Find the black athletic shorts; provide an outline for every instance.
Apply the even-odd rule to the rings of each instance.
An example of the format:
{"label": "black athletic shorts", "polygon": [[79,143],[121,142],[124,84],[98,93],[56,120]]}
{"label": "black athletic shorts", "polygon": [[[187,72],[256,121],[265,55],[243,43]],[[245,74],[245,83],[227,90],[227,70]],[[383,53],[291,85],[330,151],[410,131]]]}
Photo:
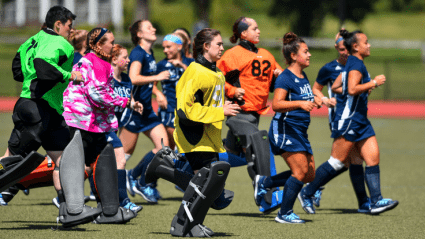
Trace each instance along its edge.
{"label": "black athletic shorts", "polygon": [[69,127],[70,129],[72,139],[77,129],[81,133],[84,151],[85,163],[88,166],[96,161],[96,160],[98,156],[106,146],[108,144],[107,140],[106,133],[95,133],[72,127]]}
{"label": "black athletic shorts", "polygon": [[209,168],[211,163],[217,161],[219,161],[219,154],[215,152],[193,152],[189,153],[185,153],[185,156],[193,170],[198,170],[202,168],[202,167],[206,167]]}
{"label": "black athletic shorts", "polygon": [[63,117],[44,100],[42,99],[35,99],[19,98],[14,107],[12,118],[14,125],[8,144],[8,147],[12,155],[20,155],[25,157],[32,151],[37,151],[42,146],[47,151],[63,151],[70,141],[70,135],[68,127]]}

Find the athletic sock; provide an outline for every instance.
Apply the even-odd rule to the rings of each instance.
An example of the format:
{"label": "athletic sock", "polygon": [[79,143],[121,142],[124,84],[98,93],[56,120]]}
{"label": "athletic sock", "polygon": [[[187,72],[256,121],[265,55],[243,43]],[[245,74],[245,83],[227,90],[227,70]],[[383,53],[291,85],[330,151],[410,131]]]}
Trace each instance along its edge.
{"label": "athletic sock", "polygon": [[[328,161],[327,161],[320,166],[318,167],[316,171],[314,180],[307,185],[303,190],[305,196],[310,197],[312,197],[314,194],[319,188],[327,183],[339,174],[337,172]],[[337,171],[345,170],[346,171],[347,170],[344,166]]]}
{"label": "athletic sock", "polygon": [[126,186],[126,171],[122,169],[118,169],[117,171],[118,175],[118,185],[119,197],[119,201],[120,203],[124,201],[124,199],[128,198],[128,196]]}
{"label": "athletic sock", "polygon": [[284,186],[284,189],[282,198],[283,198],[281,206],[281,214],[283,215],[287,214],[288,211],[292,210],[296,199],[304,184],[304,183],[291,176],[290,176],[288,180],[286,182]]}
{"label": "athletic sock", "polygon": [[289,170],[278,174],[271,176],[266,177],[263,183],[264,187],[268,188],[279,187],[284,186],[289,178],[290,178],[292,173],[291,170]]}
{"label": "athletic sock", "polygon": [[349,170],[350,178],[358,201],[359,207],[364,203],[367,202],[368,199],[365,187],[365,177],[363,167],[362,165],[355,165],[351,164]]}
{"label": "athletic sock", "polygon": [[146,158],[150,158],[151,157],[153,158],[154,155],[152,151],[149,151],[140,161],[131,171],[131,175],[133,178],[134,179],[138,178],[142,173],[144,165],[144,162]]}
{"label": "athletic sock", "polygon": [[380,174],[379,165],[375,165],[377,166],[366,167],[365,172],[365,177],[368,188],[370,193],[371,203],[374,204],[380,200],[382,199],[381,191],[380,186]]}
{"label": "athletic sock", "polygon": [[219,161],[221,161],[228,162],[231,166],[232,167],[238,167],[240,166],[247,165],[247,162],[245,158],[243,157],[238,156],[234,154],[227,152],[225,153],[219,153]]}
{"label": "athletic sock", "polygon": [[[145,179],[145,175],[146,169],[150,162],[151,162],[155,155],[152,151],[149,151],[144,157],[141,164],[140,170],[140,177],[138,181],[140,186],[144,187],[146,186]],[[133,179],[134,177],[134,171],[136,170],[133,170]]]}
{"label": "athletic sock", "polygon": [[88,179],[90,185],[91,191],[93,194],[94,195],[98,194],[97,193],[93,177],[93,174],[89,176]]}

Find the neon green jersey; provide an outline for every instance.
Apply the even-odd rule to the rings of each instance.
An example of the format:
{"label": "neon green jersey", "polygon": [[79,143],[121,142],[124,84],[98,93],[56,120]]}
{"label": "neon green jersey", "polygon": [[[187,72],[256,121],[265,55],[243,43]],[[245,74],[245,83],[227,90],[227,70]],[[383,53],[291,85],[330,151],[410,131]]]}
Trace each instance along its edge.
{"label": "neon green jersey", "polygon": [[23,44],[20,47],[13,61],[12,68],[15,80],[23,82],[22,91],[20,97],[24,98],[37,99],[41,98],[47,101],[51,107],[58,111],[61,115],[63,111],[63,93],[68,84],[71,73],[74,54],[74,50],[71,44],[63,37],[48,29],[44,29],[30,38]]}

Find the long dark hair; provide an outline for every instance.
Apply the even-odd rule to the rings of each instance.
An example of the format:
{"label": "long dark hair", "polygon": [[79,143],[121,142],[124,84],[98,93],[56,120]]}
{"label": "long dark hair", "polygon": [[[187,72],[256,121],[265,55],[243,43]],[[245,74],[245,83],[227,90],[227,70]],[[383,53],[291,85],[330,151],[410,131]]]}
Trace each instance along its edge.
{"label": "long dark hair", "polygon": [[291,57],[291,53],[297,54],[298,51],[300,46],[300,43],[305,43],[303,39],[298,37],[295,33],[291,32],[289,32],[285,34],[283,40],[283,54],[287,64],[290,65],[292,62],[293,64],[293,59]]}
{"label": "long dark hair", "polygon": [[197,33],[194,39],[193,52],[194,59],[195,59],[201,54],[202,56],[204,48],[203,50],[204,43],[206,43],[208,44],[212,42],[215,36],[222,34],[219,31],[215,29],[205,28]]}
{"label": "long dark hair", "polygon": [[140,42],[141,38],[137,36],[137,34],[139,31],[143,22],[145,21],[149,21],[147,19],[143,19],[135,22],[130,26],[129,30],[131,34],[131,39],[134,45],[137,46]]}
{"label": "long dark hair", "polygon": [[339,31],[341,36],[344,40],[344,45],[351,55],[352,53],[352,47],[354,43],[357,43],[358,37],[357,39],[357,34],[363,33],[362,31],[358,30],[352,32],[348,32],[348,31],[344,29]]}

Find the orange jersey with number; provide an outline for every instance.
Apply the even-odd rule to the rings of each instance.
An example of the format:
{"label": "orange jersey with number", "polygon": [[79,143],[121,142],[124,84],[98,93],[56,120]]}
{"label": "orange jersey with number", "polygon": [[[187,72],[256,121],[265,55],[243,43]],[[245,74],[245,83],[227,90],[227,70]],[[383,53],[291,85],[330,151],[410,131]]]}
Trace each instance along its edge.
{"label": "orange jersey with number", "polygon": [[[217,62],[217,66],[223,73],[225,75],[229,72],[237,69],[240,72],[239,77],[240,85],[245,91],[243,98],[245,100],[245,104],[241,108],[245,111],[254,111],[260,114],[267,114],[268,108],[266,105],[273,77],[273,73],[276,68],[282,70],[280,66],[276,61],[273,55],[265,49],[259,48],[257,53],[250,51],[239,45],[238,45],[225,52],[221,59]],[[228,98],[234,98],[236,87],[226,82],[225,87],[225,93]]]}

